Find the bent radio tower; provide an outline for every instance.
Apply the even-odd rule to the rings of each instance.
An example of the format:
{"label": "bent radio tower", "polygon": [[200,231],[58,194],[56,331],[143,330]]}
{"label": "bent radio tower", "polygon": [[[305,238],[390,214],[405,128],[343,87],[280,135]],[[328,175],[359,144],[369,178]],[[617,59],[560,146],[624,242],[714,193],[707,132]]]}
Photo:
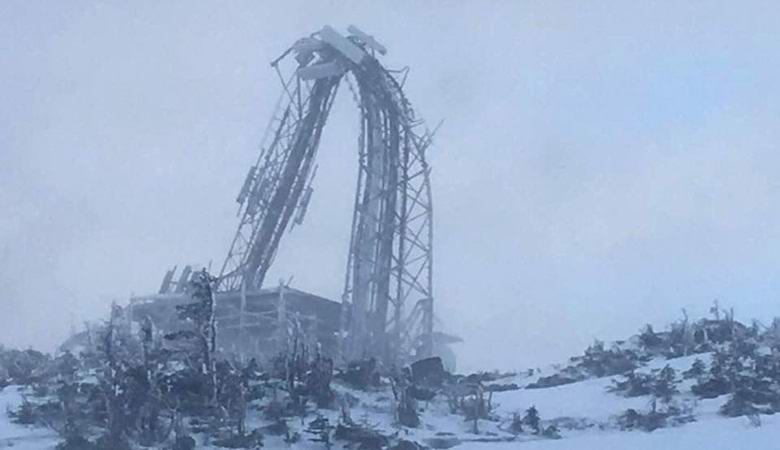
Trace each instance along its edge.
{"label": "bent radio tower", "polygon": [[387,50],[372,37],[351,25],[346,37],[327,25],[319,31],[296,42],[270,65],[278,72],[282,87],[282,95],[266,133],[257,162],[249,171],[238,196],[240,223],[219,277],[219,291],[243,292],[260,289],[285,231],[302,221],[313,191],[311,185],[316,171],[315,162],[321,135],[339,87],[346,81],[358,106],[361,123],[357,156],[359,166],[346,277],[342,299],[341,353],[347,359],[375,356],[389,364],[402,363],[411,359],[430,356],[433,350],[432,215],[430,169],[426,161],[426,151],[433,136],[416,116],[402,89],[407,71],[393,71],[384,67],[377,58]]}

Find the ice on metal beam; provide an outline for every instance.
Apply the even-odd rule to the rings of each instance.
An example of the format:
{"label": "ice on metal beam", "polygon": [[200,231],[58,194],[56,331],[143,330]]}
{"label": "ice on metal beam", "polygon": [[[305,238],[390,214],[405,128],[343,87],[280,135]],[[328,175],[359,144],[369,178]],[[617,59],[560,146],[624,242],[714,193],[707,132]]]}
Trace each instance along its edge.
{"label": "ice on metal beam", "polygon": [[254,181],[255,173],[257,168],[256,166],[252,166],[247,174],[243,185],[236,200],[238,204],[243,204],[245,200]]}
{"label": "ice on metal beam", "polygon": [[299,39],[293,46],[294,50],[299,52],[304,51],[312,52],[320,50],[323,48],[322,42],[317,40],[313,38],[308,37]]}
{"label": "ice on metal beam", "polygon": [[373,36],[367,34],[355,26],[351,24],[347,29],[350,33],[358,38],[367,46],[383,55],[387,53],[386,47],[381,44],[373,38]]}
{"label": "ice on metal beam", "polygon": [[314,38],[302,38],[295,43],[292,48],[297,53],[295,58],[299,65],[304,66],[314,59],[314,53],[320,50],[324,47],[324,43]]}
{"label": "ice on metal beam", "polygon": [[188,264],[183,270],[180,276],[176,285],[175,292],[178,293],[184,292],[190,277],[192,273],[192,267]]}
{"label": "ice on metal beam", "polygon": [[334,61],[334,62],[315,64],[297,69],[297,73],[300,78],[306,80],[324,78],[335,76],[340,76],[345,72],[342,66]]}
{"label": "ice on metal beam", "polygon": [[313,188],[310,186],[306,188],[306,189],[302,196],[301,200],[298,207],[294,221],[295,224],[300,225],[302,224],[310,202],[313,192]]}
{"label": "ice on metal beam", "polygon": [[173,268],[167,271],[163,279],[159,292],[161,294],[167,293],[170,287],[172,279],[176,270],[176,266],[173,267]]}
{"label": "ice on metal beam", "polygon": [[361,63],[365,53],[362,49],[343,36],[331,27],[326,25],[322,29],[319,34],[323,42],[327,43],[353,62],[357,64]]}

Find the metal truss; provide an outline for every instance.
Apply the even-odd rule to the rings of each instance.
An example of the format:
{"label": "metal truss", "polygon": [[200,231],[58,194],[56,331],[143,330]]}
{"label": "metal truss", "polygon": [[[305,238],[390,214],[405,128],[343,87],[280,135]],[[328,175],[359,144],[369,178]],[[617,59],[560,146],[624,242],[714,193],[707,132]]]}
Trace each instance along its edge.
{"label": "metal truss", "polygon": [[[311,197],[315,158],[321,134],[340,83],[345,79],[354,80],[353,94],[360,109],[361,131],[358,141],[359,168],[343,302],[342,338],[344,358],[350,359],[373,356],[388,364],[402,364],[412,359],[431,355],[433,350],[432,215],[430,172],[425,155],[433,137],[415,116],[399,82],[377,59],[376,54],[385,54],[384,47],[359,29],[350,26],[347,38],[327,26],[320,31],[298,41],[272,64],[279,74],[283,91],[256,164],[252,167],[238,196],[240,223],[219,278],[219,291],[243,291],[260,289],[277,250],[283,233],[302,220]],[[282,68],[293,63],[292,71],[285,77]]]}

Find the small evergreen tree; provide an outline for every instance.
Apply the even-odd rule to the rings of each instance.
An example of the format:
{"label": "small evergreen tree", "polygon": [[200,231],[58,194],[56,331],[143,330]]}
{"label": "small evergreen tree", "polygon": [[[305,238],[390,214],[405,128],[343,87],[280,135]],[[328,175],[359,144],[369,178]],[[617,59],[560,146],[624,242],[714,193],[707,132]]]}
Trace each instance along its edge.
{"label": "small evergreen tree", "polygon": [[664,403],[670,403],[674,395],[679,392],[675,385],[676,372],[667,364],[657,375],[654,380],[652,390],[653,395]]}
{"label": "small evergreen tree", "polygon": [[533,430],[534,434],[540,434],[540,422],[541,422],[538,411],[535,406],[531,406],[531,407],[527,409],[523,418],[523,423],[528,426]]}
{"label": "small evergreen tree", "polygon": [[[213,286],[216,280],[204,268],[194,276],[189,286],[192,302],[176,306],[179,319],[190,325],[190,328],[168,334],[166,338],[173,341],[185,341],[191,344],[190,349],[185,356],[185,360],[200,380],[195,382],[194,386],[206,386],[201,399],[202,406],[209,408],[215,407],[217,403],[217,379],[216,366],[217,332]],[[192,380],[181,379],[179,380],[192,386]]]}
{"label": "small evergreen tree", "polygon": [[519,413],[515,412],[512,417],[509,428],[511,433],[515,434],[515,435],[519,434],[523,432],[523,417]]}
{"label": "small evergreen tree", "polygon": [[683,373],[683,377],[687,379],[695,378],[697,379],[701,377],[705,374],[707,368],[705,363],[701,359],[697,358],[693,363],[690,369],[684,372]]}
{"label": "small evergreen tree", "polygon": [[122,313],[121,309],[115,303],[112,308],[109,320],[105,328],[101,341],[100,351],[104,364],[100,379],[101,393],[103,398],[106,417],[106,433],[100,439],[97,445],[108,450],[116,450],[129,449],[128,434],[129,421],[127,405],[129,405],[126,386],[129,360],[127,340],[120,322]]}

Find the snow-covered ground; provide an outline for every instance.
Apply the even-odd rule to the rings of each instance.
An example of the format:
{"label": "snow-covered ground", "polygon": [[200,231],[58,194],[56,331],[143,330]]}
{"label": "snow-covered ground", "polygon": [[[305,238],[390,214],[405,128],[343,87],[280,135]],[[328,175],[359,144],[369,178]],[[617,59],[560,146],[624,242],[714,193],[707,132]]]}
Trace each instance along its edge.
{"label": "snow-covered ground", "polygon": [[464,447],[470,450],[507,450],[511,448],[521,448],[525,450],[697,450],[777,450],[780,446],[780,417],[762,417],[763,425],[757,428],[749,426],[745,418],[731,419],[720,418],[711,420],[704,420],[680,427],[662,429],[649,433],[636,431],[630,432],[622,432],[618,431],[593,433],[569,436],[559,440],[545,440],[525,442],[521,445],[514,443],[471,443]]}
{"label": "snow-covered ground", "polygon": [[53,448],[57,442],[57,437],[49,429],[31,427],[19,425],[12,423],[7,413],[15,409],[22,401],[21,387],[15,386],[9,386],[0,391],[0,449],[11,448],[21,450],[41,450]]}
{"label": "snow-covered ground", "polygon": [[[648,449],[679,450],[780,450],[780,416],[760,416],[761,424],[757,427],[744,417],[731,419],[717,414],[718,408],[726,401],[727,396],[698,402],[690,393],[688,381],[678,385],[681,391],[676,400],[689,403],[697,421],[685,425],[660,429],[650,433],[639,431],[622,431],[615,425],[615,417],[630,408],[646,411],[651,400],[647,397],[625,398],[607,391],[612,382],[612,376],[544,389],[522,389],[495,393],[492,402],[500,421],[479,421],[479,434],[472,433],[472,423],[464,421],[463,417],[450,414],[444,398],[422,406],[421,427],[413,430],[399,429],[392,423],[391,396],[388,390],[364,392],[340,386],[335,387],[342,398],[348,395],[360,402],[350,410],[354,422],[373,425],[387,434],[397,432],[408,439],[430,444],[435,440],[460,443],[454,448],[468,450],[505,450],[519,448],[530,450],[557,450],[562,449],[585,450],[643,450]],[[13,424],[4,412],[22,402],[20,387],[10,386],[0,392],[0,447],[27,450],[52,449],[58,440],[50,430],[31,428]],[[506,430],[513,414],[522,412],[532,405],[538,409],[544,425],[555,423],[560,428],[561,440],[545,439],[526,434],[515,437]],[[691,357],[652,361],[639,371],[647,371],[662,368],[668,364],[680,373],[689,368],[696,358],[709,361],[709,354]],[[284,443],[280,437],[267,436],[265,448],[312,450],[324,448],[323,444],[307,441],[308,435],[302,432],[302,441],[294,444]],[[524,386],[538,378],[537,373],[534,377],[516,376],[502,381]],[[339,411],[322,411],[334,425],[338,421]],[[260,417],[255,414],[250,420],[252,426],[261,426]],[[290,427],[302,431],[303,425],[291,420]]]}

